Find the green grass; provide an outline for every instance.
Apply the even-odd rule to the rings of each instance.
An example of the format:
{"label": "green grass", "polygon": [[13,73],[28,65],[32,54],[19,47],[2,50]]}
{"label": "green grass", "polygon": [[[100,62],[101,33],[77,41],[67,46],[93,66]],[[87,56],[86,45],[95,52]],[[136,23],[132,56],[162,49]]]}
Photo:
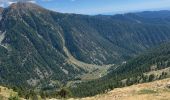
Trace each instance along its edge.
{"label": "green grass", "polygon": [[137,93],[142,94],[153,94],[158,92],[153,90],[148,89],[144,89],[142,90],[141,90]]}
{"label": "green grass", "polygon": [[0,100],[4,100],[5,98],[4,97],[0,95]]}
{"label": "green grass", "polygon": [[168,92],[170,92],[170,88],[167,88],[163,89],[163,91]]}

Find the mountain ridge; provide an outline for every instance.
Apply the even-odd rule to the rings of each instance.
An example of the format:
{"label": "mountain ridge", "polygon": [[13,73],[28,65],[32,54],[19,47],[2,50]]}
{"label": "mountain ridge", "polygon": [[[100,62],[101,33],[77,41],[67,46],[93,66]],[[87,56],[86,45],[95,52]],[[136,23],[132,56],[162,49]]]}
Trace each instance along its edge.
{"label": "mountain ridge", "polygon": [[[54,82],[53,86],[58,88],[69,81],[75,80],[77,77],[81,79],[81,75],[92,73],[99,70],[100,72],[102,66],[106,71],[109,67],[107,66],[114,67],[113,64],[118,64],[128,60],[136,56],[149,48],[170,40],[170,35],[169,33],[170,29],[169,25],[170,20],[167,18],[153,19],[140,17],[135,14],[130,14],[110,16],[93,16],[74,14],[65,14],[47,10],[34,4],[16,3],[18,4],[13,4],[9,7],[4,9],[2,13],[2,18],[0,21],[0,26],[1,34],[4,33],[4,34],[0,36],[2,39],[0,49],[0,84],[6,84],[10,86],[38,87],[51,87],[51,83]],[[15,79],[19,77],[19,80]],[[100,77],[101,72],[98,76]]]}
{"label": "mountain ridge", "polygon": [[0,7],[0,13],[2,13],[4,8]]}

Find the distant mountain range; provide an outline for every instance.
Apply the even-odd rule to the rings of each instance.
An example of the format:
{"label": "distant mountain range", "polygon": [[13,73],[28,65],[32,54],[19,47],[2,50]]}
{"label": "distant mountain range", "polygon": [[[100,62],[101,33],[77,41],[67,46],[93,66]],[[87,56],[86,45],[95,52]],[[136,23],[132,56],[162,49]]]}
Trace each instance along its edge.
{"label": "distant mountain range", "polygon": [[2,17],[0,21],[0,84],[5,85],[12,86],[37,87],[41,87],[45,84],[52,84],[56,87],[59,87],[69,81],[74,80],[78,76],[90,72],[91,69],[97,69],[108,65],[119,64],[137,56],[148,49],[157,46],[170,40],[170,11],[145,12],[137,13],[120,14],[112,16],[108,15],[99,15],[93,16],[74,14],[65,14],[57,12],[50,11],[39,6],[31,3],[23,3],[19,2],[13,4],[7,8],[0,8],[0,14]]}

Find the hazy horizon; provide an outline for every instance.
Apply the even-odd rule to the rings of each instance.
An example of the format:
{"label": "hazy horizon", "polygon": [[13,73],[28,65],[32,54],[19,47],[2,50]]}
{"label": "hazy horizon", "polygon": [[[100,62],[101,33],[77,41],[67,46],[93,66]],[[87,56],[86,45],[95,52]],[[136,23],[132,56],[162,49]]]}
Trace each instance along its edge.
{"label": "hazy horizon", "polygon": [[0,7],[6,7],[13,3],[20,1],[26,2],[30,2],[35,3],[47,9],[59,12],[66,13],[86,14],[91,15],[102,14],[106,15],[119,14],[131,12],[135,12],[150,11],[169,10],[170,10],[170,0],[149,0],[151,1],[143,0],[129,0],[125,1],[121,0],[92,0],[94,1],[88,0],[0,0]]}

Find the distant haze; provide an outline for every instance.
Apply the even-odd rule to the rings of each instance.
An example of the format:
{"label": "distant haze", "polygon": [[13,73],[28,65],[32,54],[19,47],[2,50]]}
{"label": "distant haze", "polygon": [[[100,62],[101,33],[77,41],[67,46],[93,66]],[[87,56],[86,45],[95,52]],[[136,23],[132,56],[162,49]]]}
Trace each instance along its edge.
{"label": "distant haze", "polygon": [[11,4],[12,3],[20,1],[25,2],[25,1],[28,2],[36,3],[48,9],[60,12],[69,13],[87,14],[112,14],[121,13],[132,12],[143,11],[150,10],[148,11],[159,10],[169,10],[170,8],[170,0],[0,0],[0,5],[1,7],[5,7]]}

